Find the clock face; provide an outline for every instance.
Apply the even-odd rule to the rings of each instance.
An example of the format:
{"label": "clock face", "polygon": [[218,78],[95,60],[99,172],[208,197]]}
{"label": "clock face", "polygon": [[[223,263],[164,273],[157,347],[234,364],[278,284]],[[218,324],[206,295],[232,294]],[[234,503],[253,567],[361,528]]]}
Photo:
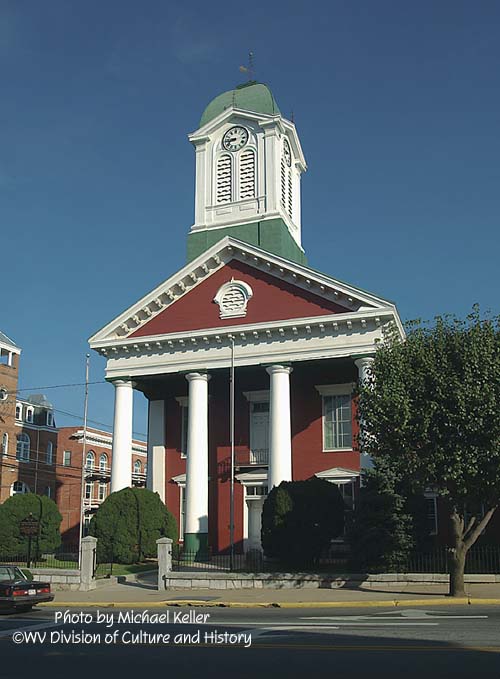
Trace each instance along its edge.
{"label": "clock face", "polygon": [[288,141],[285,137],[283,147],[283,153],[286,164],[290,167],[291,165],[292,159],[290,146]]}
{"label": "clock face", "polygon": [[238,126],[234,126],[227,131],[224,135],[223,140],[223,145],[226,150],[231,151],[236,151],[243,147],[247,142],[249,137],[248,132],[244,127]]}

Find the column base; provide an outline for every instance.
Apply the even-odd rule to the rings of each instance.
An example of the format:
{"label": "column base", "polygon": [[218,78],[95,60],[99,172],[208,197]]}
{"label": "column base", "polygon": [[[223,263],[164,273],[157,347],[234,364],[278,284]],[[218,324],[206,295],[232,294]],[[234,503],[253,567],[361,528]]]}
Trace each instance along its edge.
{"label": "column base", "polygon": [[186,561],[207,561],[209,556],[208,541],[208,533],[184,533],[183,558]]}

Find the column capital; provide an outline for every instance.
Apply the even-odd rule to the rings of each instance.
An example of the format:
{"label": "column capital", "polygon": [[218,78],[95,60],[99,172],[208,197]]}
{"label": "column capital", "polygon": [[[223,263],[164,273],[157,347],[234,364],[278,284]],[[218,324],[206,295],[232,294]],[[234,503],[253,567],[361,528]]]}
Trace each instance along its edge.
{"label": "column capital", "polygon": [[137,385],[136,384],[135,382],[129,379],[124,378],[121,378],[117,379],[109,380],[112,385],[116,387],[128,387],[133,388]]}
{"label": "column capital", "polygon": [[267,367],[266,370],[269,375],[281,373],[287,374],[291,374],[292,370],[294,369],[290,366],[282,365],[274,365]]}
{"label": "column capital", "polygon": [[355,365],[357,366],[358,370],[362,370],[362,369],[367,367],[371,367],[374,361],[374,357],[372,356],[362,356],[364,357],[359,357],[354,360]]}
{"label": "column capital", "polygon": [[207,373],[203,373],[193,372],[185,375],[186,378],[188,382],[200,380],[198,381],[204,381],[208,382],[209,381],[211,376]]}

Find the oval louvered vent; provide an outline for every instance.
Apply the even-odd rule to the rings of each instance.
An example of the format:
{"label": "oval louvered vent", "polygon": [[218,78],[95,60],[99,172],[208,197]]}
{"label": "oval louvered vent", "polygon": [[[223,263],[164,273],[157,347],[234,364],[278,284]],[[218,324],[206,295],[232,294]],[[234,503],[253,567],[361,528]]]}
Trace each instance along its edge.
{"label": "oval louvered vent", "polygon": [[219,304],[220,318],[222,319],[227,318],[242,317],[246,316],[247,310],[247,305],[253,294],[251,287],[245,282],[232,279],[220,287],[214,299],[215,303]]}
{"label": "oval louvered vent", "polygon": [[220,157],[217,163],[217,185],[216,196],[217,204],[231,202],[232,192],[231,162],[231,158],[228,154]]}
{"label": "oval louvered vent", "polygon": [[240,163],[240,199],[251,198],[255,197],[255,156],[253,150],[248,150],[241,154]]}

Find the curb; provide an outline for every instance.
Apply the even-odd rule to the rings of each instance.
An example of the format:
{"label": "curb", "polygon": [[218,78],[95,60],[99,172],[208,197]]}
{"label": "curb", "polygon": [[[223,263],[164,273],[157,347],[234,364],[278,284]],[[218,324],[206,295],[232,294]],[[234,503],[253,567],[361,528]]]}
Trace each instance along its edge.
{"label": "curb", "polygon": [[481,605],[500,605],[500,599],[496,598],[453,598],[432,600],[428,599],[420,599],[349,601],[316,602],[312,601],[302,602],[267,602],[209,601],[189,599],[183,600],[171,600],[148,602],[54,602],[38,604],[43,607],[62,608],[152,608],[189,606],[219,608],[281,608],[285,609],[302,608],[354,608],[377,607],[428,606]]}

